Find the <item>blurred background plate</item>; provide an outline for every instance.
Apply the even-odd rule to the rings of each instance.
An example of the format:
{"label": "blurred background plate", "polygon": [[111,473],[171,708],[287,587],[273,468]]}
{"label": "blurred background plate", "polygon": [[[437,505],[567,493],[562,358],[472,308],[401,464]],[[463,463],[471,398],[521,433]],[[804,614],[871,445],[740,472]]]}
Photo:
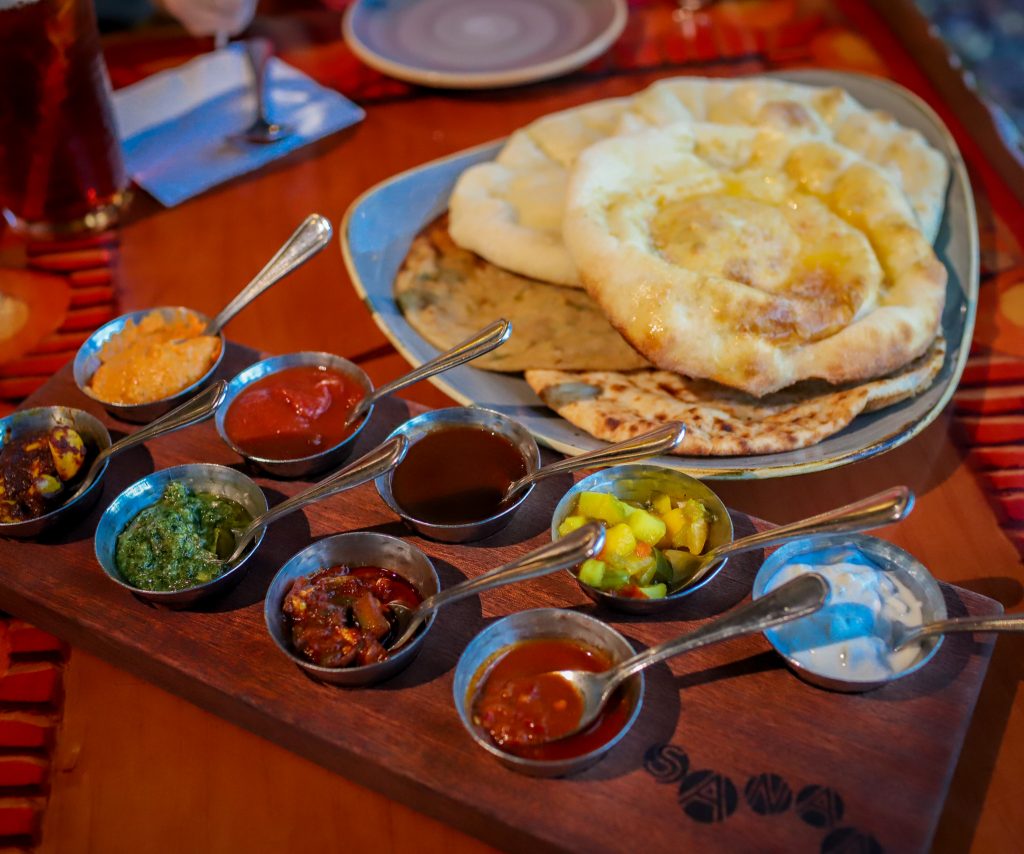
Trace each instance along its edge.
{"label": "blurred background plate", "polygon": [[[660,457],[656,461],[700,478],[727,479],[780,477],[825,470],[880,454],[907,442],[932,422],[950,399],[963,372],[973,332],[979,282],[978,229],[970,184],[962,157],[949,131],[930,107],[906,89],[883,79],[842,72],[807,70],[774,75],[786,80],[813,85],[842,87],[867,106],[890,113],[902,124],[919,130],[951,163],[951,177],[943,219],[935,247],[949,274],[942,327],[948,346],[946,361],[932,386],[919,396],[874,413],[858,416],[846,429],[810,447],[778,454],[728,457]],[[341,238],[347,268],[355,286],[383,333],[414,367],[439,353],[407,324],[393,298],[393,281],[416,234],[445,210],[456,178],[470,165],[493,158],[503,143],[497,141],[424,165],[384,181],[357,199],[346,213]],[[541,443],[570,456],[607,444],[576,428],[543,405],[521,376],[491,373],[463,365],[430,381],[459,403],[481,405],[519,419]]]}
{"label": "blurred background plate", "polygon": [[350,7],[343,21],[343,35],[350,48],[366,64],[386,74],[410,82],[445,88],[480,88],[518,85],[557,76],[582,66],[608,49],[621,33],[627,20],[626,0],[430,0],[360,0]]}

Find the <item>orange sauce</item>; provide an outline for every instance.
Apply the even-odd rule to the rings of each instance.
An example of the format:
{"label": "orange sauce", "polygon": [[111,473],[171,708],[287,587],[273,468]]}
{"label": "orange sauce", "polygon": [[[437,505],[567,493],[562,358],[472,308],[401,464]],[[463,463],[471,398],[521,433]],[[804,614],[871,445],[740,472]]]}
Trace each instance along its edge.
{"label": "orange sauce", "polygon": [[582,701],[568,683],[557,677],[535,678],[552,671],[567,669],[601,672],[610,668],[613,661],[602,651],[572,639],[553,638],[526,641],[507,647],[485,665],[476,676],[470,692],[477,691],[472,704],[472,716],[475,723],[489,733],[494,744],[503,751],[522,758],[540,760],[568,759],[588,753],[604,745],[618,734],[626,724],[630,709],[623,691],[618,690],[592,725],[578,734],[545,743],[545,738],[556,738],[573,727],[582,713]]}

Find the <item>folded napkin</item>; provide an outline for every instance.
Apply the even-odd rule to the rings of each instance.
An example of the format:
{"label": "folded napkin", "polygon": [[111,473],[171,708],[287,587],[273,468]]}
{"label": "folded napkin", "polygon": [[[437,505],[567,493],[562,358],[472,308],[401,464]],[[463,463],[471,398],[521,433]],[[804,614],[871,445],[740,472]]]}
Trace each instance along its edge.
{"label": "folded napkin", "polygon": [[163,204],[171,207],[217,184],[261,166],[315,140],[362,120],[365,111],[336,92],[325,88],[282,61],[272,57],[266,67],[267,109],[270,120],[290,125],[293,132],[288,138],[264,145],[228,140],[229,136],[247,129],[255,117],[256,103],[251,73],[242,44],[233,44],[114,92],[113,98],[127,169],[133,179]]}

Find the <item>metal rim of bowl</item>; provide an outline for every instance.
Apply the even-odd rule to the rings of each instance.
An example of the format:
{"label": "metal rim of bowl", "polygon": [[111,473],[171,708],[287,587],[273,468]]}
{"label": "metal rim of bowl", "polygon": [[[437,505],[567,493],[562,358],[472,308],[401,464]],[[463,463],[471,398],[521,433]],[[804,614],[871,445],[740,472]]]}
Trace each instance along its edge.
{"label": "metal rim of bowl", "polygon": [[[815,535],[792,541],[781,546],[765,559],[754,579],[751,598],[756,599],[762,596],[768,583],[786,564],[803,555],[828,549],[855,548],[880,565],[884,572],[897,571],[911,578],[920,589],[910,588],[926,605],[929,600],[937,605],[930,615],[925,615],[925,622],[947,618],[944,596],[937,581],[922,563],[907,551],[885,540],[862,533]],[[883,680],[866,680],[842,679],[820,674],[780,650],[775,640],[774,629],[762,633],[776,652],[798,676],[811,684],[831,690],[851,693],[869,691],[900,680],[921,670],[935,657],[945,638],[941,635],[923,642],[931,644],[925,653],[909,667]]]}
{"label": "metal rim of bowl", "polygon": [[[88,438],[102,440],[96,450],[96,454],[112,446],[112,440],[108,429],[96,416],[78,408],[55,405],[20,410],[0,419],[0,450],[10,438],[18,438],[12,426],[21,421],[31,425],[36,418],[48,413],[53,415],[66,413],[70,419],[65,423],[52,422],[50,426],[69,426],[81,433],[76,426],[78,419],[84,420],[93,429]],[[55,525],[62,516],[69,515],[91,498],[99,497],[95,494],[100,488],[110,462],[108,457],[101,466],[94,480],[84,492],[72,501],[64,503],[39,516],[15,522],[0,522],[0,536],[21,537],[32,537]],[[46,429],[41,426],[26,426],[27,430]],[[87,437],[83,435],[83,441],[87,441]],[[90,462],[87,454],[86,463]]]}
{"label": "metal rim of bowl", "polygon": [[[631,730],[642,709],[645,692],[645,681],[643,671],[633,676],[636,698],[623,726],[611,739],[591,751],[566,759],[539,760],[520,757],[501,750],[479,731],[472,721],[470,693],[475,697],[478,688],[480,671],[489,666],[495,655],[514,644],[507,644],[496,647],[466,679],[464,696],[459,696],[458,690],[469,656],[477,645],[486,647],[488,641],[510,623],[556,615],[572,615],[562,618],[589,625],[615,639],[629,654],[614,658],[612,663],[616,664],[635,653],[633,646],[626,637],[609,624],[588,614],[559,608],[540,608],[516,612],[496,620],[484,628],[469,642],[456,663],[453,681],[453,699],[461,723],[474,742],[503,764],[517,767],[526,772],[541,772],[538,777],[555,766],[570,765],[581,771],[593,764],[616,746]],[[550,639],[575,639],[575,635],[550,631],[516,641]],[[564,773],[574,773],[571,768]]]}
{"label": "metal rim of bowl", "polygon": [[198,310],[183,306],[160,306],[127,313],[108,321],[96,330],[80,345],[72,364],[73,375],[76,385],[81,392],[104,407],[110,412],[134,423],[151,420],[159,415],[143,414],[148,407],[169,409],[195,394],[213,378],[224,357],[226,349],[226,340],[222,331],[217,334],[221,346],[218,355],[207,371],[197,380],[185,388],[166,397],[157,400],[134,404],[121,404],[103,400],[88,387],[96,368],[87,374],[86,362],[105,345],[107,341],[121,330],[128,321],[138,322],[146,316],[154,312],[164,313],[181,312],[193,315],[206,324],[211,319]]}
{"label": "metal rim of bowl", "polygon": [[[535,439],[521,423],[507,415],[484,407],[470,406],[456,406],[442,409],[430,410],[408,420],[394,429],[387,438],[408,434],[425,423],[434,422],[445,425],[469,425],[481,423],[481,417],[494,420],[501,424],[509,426],[532,452],[531,456],[523,455],[528,473],[537,470],[541,463],[540,451]],[[484,525],[489,527],[497,525],[494,529],[480,536],[466,539],[483,539],[494,534],[505,525],[533,491],[536,484],[530,484],[514,502],[499,512],[475,521],[460,523],[434,523],[414,517],[401,508],[394,498],[391,486],[394,470],[374,480],[379,496],[386,505],[416,531],[446,542],[459,542],[464,540],[443,538],[446,534],[456,535],[468,528]],[[433,535],[430,531],[437,531],[441,536]],[[515,442],[518,449],[521,443]]]}
{"label": "metal rim of bowl", "polygon": [[326,456],[353,442],[369,421],[374,409],[372,404],[355,429],[344,439],[332,446],[316,453],[302,457],[288,458],[271,458],[254,455],[245,451],[231,439],[223,425],[232,404],[239,395],[255,382],[289,368],[304,365],[313,365],[327,367],[340,367],[359,379],[367,395],[373,391],[373,385],[368,375],[355,363],[334,354],[323,351],[301,351],[293,353],[269,357],[244,368],[229,381],[224,398],[214,417],[215,427],[222,441],[238,455],[261,466],[296,465],[313,462]]}
{"label": "metal rim of bowl", "polygon": [[[291,581],[300,576],[295,575],[296,569],[307,556],[333,547],[368,541],[397,544],[418,557],[430,570],[435,589],[427,592],[414,583],[424,599],[441,590],[440,579],[430,557],[420,549],[406,540],[377,532],[355,531],[336,534],[319,540],[305,547],[286,561],[270,581],[264,600],[264,621],[269,635],[276,647],[295,664],[307,672],[331,681],[330,677],[347,676],[345,683],[356,685],[382,681],[401,671],[416,657],[437,616],[436,610],[429,614],[417,632],[398,652],[381,662],[353,667],[331,667],[319,665],[296,652],[289,643],[283,643],[278,637],[273,623],[280,621],[283,610],[283,599],[287,592],[283,585],[279,595],[271,595],[283,581]],[[413,583],[399,568],[381,566]],[[334,556],[330,560],[340,560]]]}
{"label": "metal rim of bowl", "polygon": [[[97,562],[108,578],[129,592],[151,601],[168,604],[189,604],[239,580],[240,572],[260,546],[266,532],[265,525],[259,532],[235,564],[215,578],[201,584],[170,591],[145,589],[134,586],[125,580],[116,566],[116,557],[108,567],[101,554],[99,548],[99,535],[102,527],[114,525],[111,520],[120,508],[120,503],[133,497],[138,492],[162,481],[166,483],[187,477],[194,472],[208,471],[230,473],[227,478],[251,487],[262,496],[262,514],[269,508],[264,491],[253,480],[243,473],[229,467],[212,463],[188,463],[155,471],[139,479],[122,491],[106,509],[98,522],[94,542],[94,551]],[[144,509],[159,501],[163,494],[162,490],[153,500],[138,508],[113,534],[115,549],[117,539],[131,521]]]}
{"label": "metal rim of bowl", "polygon": [[[681,483],[703,500],[710,498],[716,513],[727,528],[727,535],[717,545],[733,541],[735,534],[731,514],[717,493],[701,481],[678,470],[650,463],[635,463],[610,467],[593,473],[575,483],[561,498],[553,511],[550,531],[553,542],[559,538],[558,527],[568,515],[579,494],[584,491],[596,491],[614,494],[614,483],[634,479],[656,478]],[[585,594],[595,602],[608,604],[616,609],[633,613],[648,613],[666,608],[706,586],[719,574],[728,562],[728,558],[723,558],[697,584],[684,586],[658,599],[643,599],[621,596],[594,588],[581,581],[572,569],[566,570]]]}

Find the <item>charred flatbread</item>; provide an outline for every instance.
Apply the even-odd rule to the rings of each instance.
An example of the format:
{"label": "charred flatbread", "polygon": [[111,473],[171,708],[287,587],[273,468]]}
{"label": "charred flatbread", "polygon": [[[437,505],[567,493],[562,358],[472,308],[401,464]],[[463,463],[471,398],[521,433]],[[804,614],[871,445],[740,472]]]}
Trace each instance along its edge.
{"label": "charred flatbread", "polygon": [[681,421],[688,427],[683,441],[673,453],[684,456],[725,456],[771,454],[808,447],[844,429],[856,416],[912,397],[928,388],[942,367],[946,349],[945,341],[940,337],[923,357],[891,376],[854,386],[837,388],[818,382],[808,382],[760,399],[709,381],[694,380],[665,371],[605,372],[527,371],[524,377],[543,402],[566,420],[595,437],[610,442],[623,441],[669,421]]}

